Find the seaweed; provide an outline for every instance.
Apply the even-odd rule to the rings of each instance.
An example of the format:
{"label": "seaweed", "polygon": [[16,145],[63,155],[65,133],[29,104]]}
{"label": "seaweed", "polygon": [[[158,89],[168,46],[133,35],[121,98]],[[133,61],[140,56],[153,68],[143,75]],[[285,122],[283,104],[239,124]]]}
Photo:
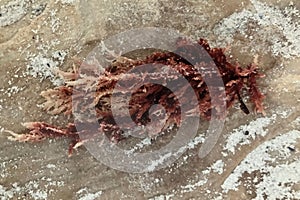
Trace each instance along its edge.
{"label": "seaweed", "polygon": [[[177,48],[175,52],[155,52],[143,59],[139,59],[133,60],[126,57],[119,56],[105,69],[104,73],[100,76],[93,69],[94,66],[83,63],[88,73],[84,74],[80,74],[75,65],[72,72],[65,72],[58,70],[57,72],[65,81],[64,85],[40,93],[45,99],[44,108],[47,113],[56,114],[64,113],[67,116],[71,116],[73,109],[87,111],[90,109],[96,110],[96,116],[92,116],[88,119],[96,118],[99,123],[98,127],[110,136],[111,140],[117,142],[125,138],[124,131],[120,129],[120,124],[115,123],[111,108],[111,101],[112,93],[118,81],[123,73],[143,65],[156,65],[161,64],[164,68],[163,73],[150,73],[145,71],[140,74],[131,74],[125,77],[124,85],[121,85],[118,92],[124,93],[128,92],[128,85],[133,82],[141,81],[141,77],[150,79],[175,80],[179,78],[176,74],[172,73],[171,69],[178,71],[188,82],[195,92],[198,99],[198,102],[190,102],[188,98],[185,99],[184,105],[188,111],[187,115],[192,116],[197,114],[194,110],[196,106],[199,106],[201,117],[209,121],[214,108],[219,117],[224,117],[222,113],[218,113],[218,104],[212,109],[210,93],[202,75],[183,57],[193,58],[195,46],[200,44],[206,52],[210,55],[222,78],[224,84],[226,96],[226,107],[229,108],[237,101],[239,101],[241,110],[246,114],[250,112],[243,100],[241,93],[243,89],[247,89],[250,100],[253,103],[255,112],[265,114],[263,104],[264,95],[258,89],[257,79],[263,77],[259,72],[257,60],[245,67],[240,67],[238,63],[234,64],[230,63],[225,55],[225,49],[221,48],[211,48],[206,40],[202,39],[194,43],[180,37],[177,43]],[[181,109],[177,98],[170,90],[162,85],[154,84],[146,84],[136,90],[131,96],[129,104],[129,112],[132,119],[136,124],[145,125],[151,121],[151,116],[149,116],[149,109],[155,104],[160,104],[167,114],[165,118],[165,123],[164,128],[174,124],[179,127],[183,119],[181,116]],[[31,122],[23,125],[30,131],[24,134],[17,134],[10,132],[13,135],[9,139],[22,142],[35,142],[43,140],[47,138],[62,137],[68,137],[72,140],[69,150],[69,155],[71,155],[73,150],[85,143],[79,136],[74,123],[70,123],[64,128],[58,127],[42,122]],[[72,98],[79,99],[87,96],[93,100],[76,104],[72,102]],[[212,67],[212,62],[195,62],[208,70]],[[178,83],[179,94],[184,94],[189,87]],[[129,130],[133,130],[132,124],[126,124],[126,119],[122,126]],[[157,135],[164,130],[157,130],[153,129],[150,135]],[[80,130],[80,133],[84,131],[92,137],[94,133],[88,130]],[[82,123],[90,124],[95,122],[82,119]],[[120,111],[122,114],[122,107]]]}

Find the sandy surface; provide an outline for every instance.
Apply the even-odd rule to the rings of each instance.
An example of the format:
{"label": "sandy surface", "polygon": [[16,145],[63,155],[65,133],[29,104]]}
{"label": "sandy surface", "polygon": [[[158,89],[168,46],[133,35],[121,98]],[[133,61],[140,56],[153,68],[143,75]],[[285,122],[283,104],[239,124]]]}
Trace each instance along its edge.
{"label": "sandy surface", "polygon": [[[257,199],[300,199],[300,118],[299,114],[300,108],[300,48],[299,1],[275,0],[260,1],[256,0],[234,1],[198,1],[194,0],[182,1],[147,0],[137,1],[133,0],[121,1],[92,0],[88,1],[70,0],[31,1],[27,0],[0,0],[0,7],[0,156],[0,199],[78,199],[82,200],[99,199]],[[61,84],[61,80],[50,71],[56,67],[68,70],[76,59],[83,60],[96,44],[114,34],[133,28],[148,27],[152,26],[175,29],[193,38],[205,37],[214,46],[230,48],[229,55],[243,64],[251,63],[255,55],[259,55],[259,64],[266,77],[260,83],[262,90],[267,96],[265,103],[267,116],[253,114],[245,115],[238,108],[233,108],[229,111],[221,137],[212,152],[202,160],[197,155],[204,134],[201,130],[196,139],[189,144],[189,149],[171,166],[154,172],[142,174],[132,174],[111,169],[93,158],[85,148],[80,148],[71,158],[67,156],[68,141],[64,139],[50,140],[35,144],[17,143],[7,139],[8,134],[3,131],[24,132],[21,123],[31,121],[44,121],[62,126],[69,120],[62,116],[52,116],[45,113],[42,108],[43,99],[39,95],[41,91]]]}

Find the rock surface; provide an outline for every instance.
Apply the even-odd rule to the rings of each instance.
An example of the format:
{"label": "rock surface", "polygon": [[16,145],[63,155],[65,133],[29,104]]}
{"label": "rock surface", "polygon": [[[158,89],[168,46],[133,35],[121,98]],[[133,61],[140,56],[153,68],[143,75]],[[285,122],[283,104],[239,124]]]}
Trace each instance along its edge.
{"label": "rock surface", "polygon": [[[300,199],[300,118],[299,114],[300,88],[300,23],[299,18],[300,2],[266,0],[224,1],[196,1],[132,0],[120,1],[92,0],[88,1],[70,0],[30,0],[5,0],[0,2],[0,95],[0,199],[156,199],[296,199]],[[164,169],[145,174],[131,174],[111,169],[94,159],[85,148],[81,148],[71,157],[67,157],[68,140],[50,140],[35,144],[19,143],[7,140],[8,135],[4,130],[19,132],[25,131],[20,123],[31,121],[44,121],[59,125],[65,124],[69,120],[61,116],[49,116],[42,108],[43,99],[39,95],[41,91],[61,84],[61,80],[51,70],[57,67],[64,70],[70,69],[74,60],[82,60],[102,40],[122,31],[142,27],[153,27],[172,28],[192,38],[204,37],[214,46],[230,48],[228,54],[243,64],[249,64],[257,54],[259,63],[266,77],[260,83],[262,90],[267,96],[265,103],[266,107],[266,116],[251,114],[246,116],[240,110],[233,108],[228,114],[223,132],[213,151],[203,159],[198,158],[197,153],[203,137],[202,133],[189,144],[189,150],[172,165]]]}

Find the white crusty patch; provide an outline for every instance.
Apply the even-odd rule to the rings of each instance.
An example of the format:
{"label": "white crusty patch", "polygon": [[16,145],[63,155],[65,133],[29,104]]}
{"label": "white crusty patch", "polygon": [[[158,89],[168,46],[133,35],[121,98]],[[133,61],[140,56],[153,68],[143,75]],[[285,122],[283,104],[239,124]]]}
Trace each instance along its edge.
{"label": "white crusty patch", "polygon": [[234,154],[237,149],[235,148],[238,146],[249,144],[259,135],[260,136],[265,136],[267,133],[267,127],[274,122],[276,118],[276,114],[274,114],[270,117],[262,117],[250,122],[249,124],[243,125],[238,128],[233,130],[232,132],[227,135],[229,135],[227,139],[224,147],[223,150],[226,151],[226,150]]}
{"label": "white crusty patch", "polygon": [[299,196],[299,192],[295,192],[292,188],[293,184],[300,182],[300,163],[298,160],[294,162],[290,162],[286,161],[292,153],[291,148],[293,149],[299,138],[300,140],[300,131],[294,130],[287,133],[277,136],[277,137],[262,144],[249,154],[233,172],[224,182],[221,187],[222,187],[224,194],[231,190],[237,190],[241,183],[239,179],[240,179],[245,172],[251,173],[257,171],[259,171],[262,175],[262,181],[255,185],[257,195],[256,199],[262,199],[266,194],[268,197],[268,199],[283,198],[295,198]]}
{"label": "white crusty patch", "polygon": [[62,181],[55,181],[50,178],[44,177],[43,177],[39,180],[33,180],[28,182],[23,185],[21,185],[18,183],[13,183],[9,186],[6,186],[0,185],[0,199],[2,200],[6,200],[15,199],[22,194],[28,194],[28,198],[30,199],[37,200],[44,200],[49,199],[50,194],[52,194],[56,192],[57,188],[60,188],[64,186],[64,182]]}
{"label": "white crusty patch", "polygon": [[299,183],[300,181],[300,159],[295,161],[288,164],[279,165],[272,168],[273,169],[269,171],[270,175],[264,176],[264,180],[257,185],[256,186],[256,190],[257,196],[255,199],[260,200],[258,199],[262,199],[264,195],[268,195],[268,199],[274,199],[278,198],[283,199],[283,198],[292,199],[299,199],[300,197],[300,191],[294,191],[291,186],[295,183]]}
{"label": "white crusty patch", "polygon": [[91,193],[87,191],[89,190],[87,188],[84,188],[80,189],[80,190],[76,192],[77,199],[80,200],[91,200],[100,199],[98,198],[102,195],[102,191],[99,191],[95,193]]}
{"label": "white crusty patch", "polygon": [[189,184],[182,186],[181,187],[181,191],[180,191],[183,195],[183,193],[187,193],[193,191],[199,187],[200,187],[207,183],[208,179],[206,178],[202,179],[197,181],[197,182]]}
{"label": "white crusty patch", "polygon": [[223,173],[224,169],[224,165],[225,165],[223,161],[221,160],[217,160],[211,167],[211,169],[212,171],[221,175]]}
{"label": "white crusty patch", "polygon": [[[296,56],[300,56],[300,45],[299,41],[300,33],[300,28],[299,20],[294,20],[299,18],[299,10],[291,2],[289,6],[283,9],[263,3],[257,0],[250,0],[250,7],[239,12],[234,13],[228,17],[223,19],[220,23],[215,26],[214,32],[218,37],[218,42],[217,46],[225,46],[233,43],[236,35],[240,34],[240,35],[249,40],[247,47],[251,47],[251,51],[257,51],[262,50],[267,51],[271,51],[272,55],[277,56],[281,56],[285,58],[291,58]],[[250,25],[248,24],[254,24],[258,27],[252,30]],[[251,32],[251,35],[248,33]],[[268,45],[264,44],[268,43]]]}
{"label": "white crusty patch", "polygon": [[28,0],[11,0],[13,1],[8,1],[8,3],[4,5],[3,4],[0,8],[1,17],[0,15],[0,27],[2,27],[10,25],[20,20],[27,13],[27,9],[29,2]]}
{"label": "white crusty patch", "polygon": [[54,51],[51,56],[46,56],[44,55],[51,51],[49,47],[55,47],[53,46],[57,45],[55,41],[54,43],[50,43],[45,45],[41,45],[40,48],[41,53],[33,54],[28,54],[27,58],[28,62],[27,67],[27,74],[28,74],[36,78],[40,78],[40,82],[46,79],[50,80],[55,86],[61,85],[64,81],[58,76],[57,75],[55,71],[59,66],[61,66],[64,61],[65,57],[67,54],[67,52],[63,50],[58,51]]}
{"label": "white crusty patch", "polygon": [[64,4],[73,4],[78,1],[76,0],[61,0],[61,3]]}

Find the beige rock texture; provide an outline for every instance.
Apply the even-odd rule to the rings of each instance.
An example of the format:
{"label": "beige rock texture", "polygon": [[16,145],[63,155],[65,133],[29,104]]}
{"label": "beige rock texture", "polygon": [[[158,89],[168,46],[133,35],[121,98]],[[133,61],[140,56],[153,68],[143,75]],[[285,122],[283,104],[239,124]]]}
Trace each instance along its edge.
{"label": "beige rock texture", "polygon": [[[192,0],[181,1],[159,0],[48,0],[0,0],[0,195],[0,199],[77,199],[82,200],[105,199],[151,199],[155,200],[176,199],[300,199],[300,105],[300,1],[276,0],[246,0],[242,1]],[[227,53],[233,62],[237,61],[244,65],[250,64],[257,55],[258,63],[266,77],[260,80],[260,87],[265,94],[266,116],[253,113],[246,115],[239,110],[237,105],[229,110],[222,134],[212,152],[202,160],[198,156],[198,151],[205,132],[200,130],[198,136],[190,143],[187,151],[172,165],[156,171],[140,174],[136,174],[118,171],[102,164],[97,160],[83,147],[77,150],[72,157],[68,157],[67,152],[69,141],[65,139],[52,139],[37,143],[19,143],[6,139],[9,135],[6,130],[22,133],[26,131],[21,123],[32,121],[43,121],[57,125],[63,125],[72,120],[62,115],[54,116],[47,114],[42,107],[44,100],[40,95],[41,91],[55,87],[63,82],[52,71],[57,67],[63,70],[70,70],[75,60],[83,60],[97,44],[113,35],[131,29],[145,27],[154,27],[174,29],[191,38],[206,38],[213,47],[225,47],[229,49]],[[246,105],[252,106],[246,98]]]}

